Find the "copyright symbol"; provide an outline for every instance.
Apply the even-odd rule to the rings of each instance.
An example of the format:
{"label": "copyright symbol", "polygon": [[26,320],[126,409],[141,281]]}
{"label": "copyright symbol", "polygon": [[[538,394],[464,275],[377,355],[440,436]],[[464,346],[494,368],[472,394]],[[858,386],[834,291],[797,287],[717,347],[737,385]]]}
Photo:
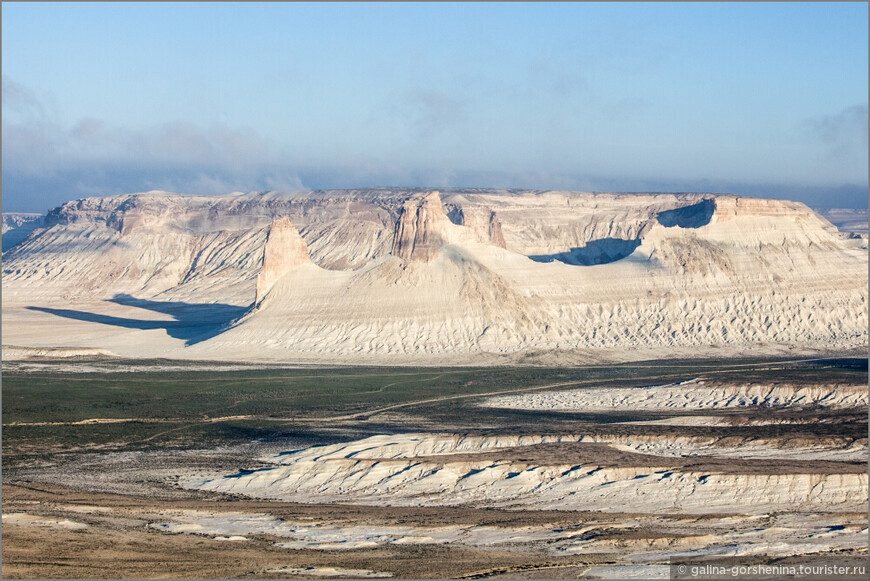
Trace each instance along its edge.
{"label": "copyright symbol", "polygon": [[682,565],[678,566],[678,573],[680,574],[684,574],[687,572],[687,568],[685,565]]}

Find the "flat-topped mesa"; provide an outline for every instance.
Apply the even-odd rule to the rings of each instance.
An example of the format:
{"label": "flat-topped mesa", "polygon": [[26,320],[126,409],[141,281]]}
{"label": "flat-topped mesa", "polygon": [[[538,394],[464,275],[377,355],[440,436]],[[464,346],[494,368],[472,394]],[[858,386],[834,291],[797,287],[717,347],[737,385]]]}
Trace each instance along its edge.
{"label": "flat-topped mesa", "polygon": [[291,270],[296,268],[309,260],[308,248],[296,229],[288,218],[284,217],[273,221],[269,228],[266,242],[264,248],[263,263],[256,282],[256,303],[260,303],[278,279]]}
{"label": "flat-topped mesa", "polygon": [[802,203],[785,200],[733,196],[729,195],[720,195],[715,198],[715,216],[717,222],[725,222],[736,218],[750,216],[777,217],[788,216],[794,217],[815,214]]}
{"label": "flat-topped mesa", "polygon": [[397,222],[391,254],[405,260],[425,262],[431,262],[446,243],[447,231],[451,224],[443,209],[438,191],[433,191],[420,198],[416,198],[405,202]]}

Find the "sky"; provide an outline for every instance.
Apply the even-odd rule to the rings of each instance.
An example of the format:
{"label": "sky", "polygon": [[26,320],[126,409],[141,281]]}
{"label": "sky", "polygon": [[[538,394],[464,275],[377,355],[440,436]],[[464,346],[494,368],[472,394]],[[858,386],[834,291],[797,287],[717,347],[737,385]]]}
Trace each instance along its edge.
{"label": "sky", "polygon": [[817,207],[868,207],[868,3],[217,3],[26,3],[2,4],[2,210],[41,212],[74,198],[158,189],[193,194],[356,187],[501,187],[598,191],[700,191],[795,199]]}

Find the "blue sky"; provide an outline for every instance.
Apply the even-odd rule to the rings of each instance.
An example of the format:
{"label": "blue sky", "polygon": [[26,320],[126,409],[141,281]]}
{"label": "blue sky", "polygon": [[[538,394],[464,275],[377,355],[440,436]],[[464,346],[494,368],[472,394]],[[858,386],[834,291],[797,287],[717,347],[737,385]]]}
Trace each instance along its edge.
{"label": "blue sky", "polygon": [[82,196],[157,189],[204,194],[270,189],[383,186],[564,188],[600,191],[714,191],[797,199],[814,205],[867,207],[868,12],[866,3],[632,4],[601,3],[419,4],[141,3],[2,4],[3,210],[36,212]]}

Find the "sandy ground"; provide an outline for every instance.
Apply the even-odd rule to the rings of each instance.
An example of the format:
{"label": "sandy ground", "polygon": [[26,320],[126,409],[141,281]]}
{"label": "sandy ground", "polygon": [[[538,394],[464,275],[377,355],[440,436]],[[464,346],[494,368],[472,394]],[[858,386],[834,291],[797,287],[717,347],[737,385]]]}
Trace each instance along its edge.
{"label": "sandy ground", "polygon": [[[74,355],[84,349],[97,350],[107,354],[137,357],[173,357],[184,348],[185,340],[173,335],[173,331],[181,326],[173,316],[151,310],[105,301],[90,301],[74,304],[64,303],[64,309],[78,313],[79,318],[72,318],[32,309],[27,306],[4,303],[2,311],[3,333],[3,362],[33,356],[33,350],[42,350],[46,356],[59,357]],[[58,303],[50,303],[45,308],[58,307]]]}
{"label": "sandy ground", "polygon": [[[571,578],[590,576],[650,578],[660,576],[668,559],[731,556],[762,561],[795,556],[867,556],[866,463],[736,459],[723,463],[711,457],[658,457],[565,436],[458,437],[441,434],[407,434],[314,447],[283,455],[275,444],[261,443],[204,451],[78,454],[42,468],[15,471],[15,481],[3,486],[3,577],[181,577],[286,578],[349,577],[444,578],[448,577]],[[417,482],[400,483],[377,498],[363,494],[364,474],[342,474],[343,492],[334,497],[322,485],[316,493],[305,482],[295,481],[295,498],[272,499],[255,485],[220,492],[192,488],[184,480],[196,474],[218,474],[218,482],[259,484],[256,477],[298,464],[303,457],[320,464],[315,479],[328,482],[330,466],[351,462],[372,467],[393,462],[429,463],[436,467],[522,465],[525,470],[583,461],[620,472],[644,471],[653,461],[675,473],[684,468],[710,482],[724,478],[711,497],[702,492],[707,483],[695,479],[692,490],[682,490],[679,511],[644,501],[635,475],[626,484],[599,482],[600,490],[613,489],[593,505],[576,502],[555,510],[544,505],[548,492],[540,487],[507,511],[492,501],[512,492],[503,482],[475,482],[483,496],[468,496],[444,486],[441,491],[427,490]],[[744,476],[804,478],[811,472],[829,490],[813,505],[814,488],[801,489],[778,482],[766,492],[755,484],[737,494],[727,494]],[[858,478],[839,496],[827,478]],[[779,504],[761,512],[753,508],[766,493]],[[651,495],[658,503],[670,491],[655,486]],[[524,486],[521,473],[511,477],[510,469],[499,473]],[[415,502],[401,502],[409,490],[416,490]],[[477,467],[470,477],[487,478],[487,471]],[[257,471],[271,457],[271,470]],[[252,470],[228,469],[248,464]],[[706,506],[692,505],[699,498]]]}
{"label": "sandy ground", "polygon": [[[273,578],[329,576],[344,576],[349,571],[403,578],[440,578],[488,573],[496,561],[500,571],[541,571],[549,579],[553,567],[583,571],[592,563],[613,563],[607,556],[552,556],[541,546],[506,546],[499,549],[454,543],[392,543],[387,546],[296,548],[281,546],[289,540],[261,531],[249,531],[244,542],[204,530],[173,534],[162,529],[161,523],[208,518],[216,522],[246,522],[238,516],[245,513],[249,520],[285,523],[289,526],[310,526],[312,522],[331,522],[334,529],[353,522],[352,528],[366,529],[400,521],[421,527],[462,529],[479,520],[490,521],[490,533],[531,527],[575,526],[586,519],[573,514],[481,512],[467,509],[435,510],[343,506],[331,507],[225,500],[179,500],[163,502],[157,511],[151,498],[89,493],[56,487],[7,485],[3,487],[4,510],[11,514],[3,522],[3,577],[84,577]],[[25,511],[42,515],[70,514],[70,519],[47,516],[31,516],[29,521],[15,515]],[[47,524],[66,520],[77,523],[77,527]]]}
{"label": "sandy ground", "polygon": [[362,577],[434,578],[501,575],[546,578],[576,577],[585,573],[659,571],[669,555],[750,554],[762,543],[778,552],[866,554],[867,515],[858,512],[830,514],[824,523],[811,516],[763,515],[750,518],[728,515],[669,516],[552,511],[506,511],[459,508],[380,507],[345,505],[305,505],[218,498],[166,500],[156,506],[153,499],[136,496],[91,493],[47,485],[4,485],[3,577],[141,577],[213,578]]}

